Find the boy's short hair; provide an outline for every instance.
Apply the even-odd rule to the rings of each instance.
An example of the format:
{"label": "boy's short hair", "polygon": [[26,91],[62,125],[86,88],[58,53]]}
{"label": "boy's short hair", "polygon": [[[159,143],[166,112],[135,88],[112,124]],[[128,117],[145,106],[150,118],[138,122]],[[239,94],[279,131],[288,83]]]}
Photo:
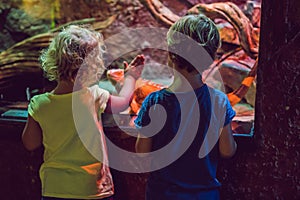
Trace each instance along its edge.
{"label": "boy's short hair", "polygon": [[[214,59],[217,50],[221,44],[219,32],[216,26],[213,21],[204,15],[203,14],[195,15],[190,14],[182,17],[171,26],[167,34],[167,41],[169,52],[170,57],[173,62],[177,63],[179,67],[182,66],[186,67],[189,72],[195,69],[191,64],[180,55],[173,53],[179,51],[171,51],[179,47],[184,49],[180,50],[188,53],[188,51],[194,51],[188,47],[189,46],[184,45],[184,38],[176,36],[179,34],[183,34],[187,36],[192,39],[205,49],[210,56]],[[190,52],[194,54],[196,52]]]}
{"label": "boy's short hair", "polygon": [[50,80],[74,80],[76,76],[79,72],[79,68],[88,67],[88,70],[80,70],[88,76],[88,74],[93,73],[102,73],[98,70],[104,69],[103,57],[104,49],[104,44],[102,34],[86,27],[83,27],[75,25],[70,25],[55,36],[47,49],[42,52],[40,59],[41,64],[46,76]]}

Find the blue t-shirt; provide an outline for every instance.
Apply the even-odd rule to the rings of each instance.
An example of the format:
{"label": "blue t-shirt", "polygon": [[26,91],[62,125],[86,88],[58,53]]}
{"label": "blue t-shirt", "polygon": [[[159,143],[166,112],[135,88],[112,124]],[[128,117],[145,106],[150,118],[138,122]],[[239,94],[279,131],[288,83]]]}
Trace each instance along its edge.
{"label": "blue t-shirt", "polygon": [[[217,164],[219,157],[218,140],[220,128],[227,125],[235,115],[227,97],[223,92],[210,88],[205,83],[203,86],[192,91],[183,93],[178,92],[174,93],[167,89],[163,89],[152,93],[146,97],[135,121],[136,126],[145,137],[152,137],[152,151],[158,150],[173,142],[172,147],[170,147],[168,156],[172,156],[175,153],[180,153],[179,158],[164,168],[151,172],[148,182],[148,187],[150,187],[152,192],[159,191],[161,192],[163,187],[175,187],[178,189],[197,191],[218,188],[220,184],[216,177]],[[161,120],[154,119],[164,115],[163,113],[154,115],[150,112],[161,112],[161,109],[157,109],[156,106],[165,108],[166,118],[164,124],[157,134],[151,133],[151,129],[147,128],[145,133],[142,128],[150,125],[150,124]],[[188,143],[188,147],[182,153],[177,149],[182,149]],[[158,164],[153,158],[152,165],[154,166]],[[206,138],[208,131],[211,136]],[[210,142],[205,143],[205,140]]]}

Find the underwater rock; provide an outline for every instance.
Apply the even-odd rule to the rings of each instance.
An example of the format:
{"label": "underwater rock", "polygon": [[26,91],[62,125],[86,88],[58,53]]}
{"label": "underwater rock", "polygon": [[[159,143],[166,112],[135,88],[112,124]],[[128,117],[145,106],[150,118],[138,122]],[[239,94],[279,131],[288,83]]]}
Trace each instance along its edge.
{"label": "underwater rock", "polygon": [[0,32],[0,52],[1,52],[13,45],[15,42],[12,38],[8,31],[6,30],[2,30],[4,31]]}
{"label": "underwater rock", "polygon": [[247,1],[247,3],[245,4],[243,12],[244,12],[246,16],[250,19],[251,22],[254,27],[260,27],[261,11],[261,4],[260,2],[251,0],[252,1]]}
{"label": "underwater rock", "polygon": [[11,34],[15,34],[24,35],[24,39],[29,36],[32,36],[49,31],[50,29],[50,22],[48,21],[42,20],[35,18],[32,17],[22,10],[12,8],[9,13],[8,13],[5,27],[8,29]]}
{"label": "underwater rock", "polygon": [[224,20],[216,20],[216,24],[219,31],[222,43],[224,42],[236,45],[239,45],[240,43],[238,35],[236,31],[230,23],[229,23]]}
{"label": "underwater rock", "polygon": [[[241,83],[248,74],[250,70],[245,67],[241,64],[235,61],[227,60],[221,64],[221,65],[219,69],[224,85],[232,90],[234,90],[238,88],[241,84]],[[250,87],[244,98],[250,105],[254,106],[255,104],[255,100],[256,86],[255,81]]]}
{"label": "underwater rock", "polygon": [[[214,64],[208,69],[204,71],[202,76],[204,80],[208,85],[212,87],[220,90],[226,93],[232,92],[234,90],[240,87],[241,84],[245,77],[247,76],[255,62],[253,59],[248,56],[242,51],[240,51],[221,62],[217,67],[213,67],[219,60],[214,61]],[[244,98],[251,106],[255,105],[256,84],[254,80],[254,82],[249,89]]]}
{"label": "underwater rock", "polygon": [[241,116],[254,116],[254,109],[251,105],[244,103],[239,103],[235,105],[234,104],[233,109],[236,113],[236,117]]}
{"label": "underwater rock", "polygon": [[159,79],[170,79],[172,76],[170,68],[168,66],[158,63],[152,62],[150,63],[146,63],[144,67],[144,69],[142,75],[143,78],[148,80]]}

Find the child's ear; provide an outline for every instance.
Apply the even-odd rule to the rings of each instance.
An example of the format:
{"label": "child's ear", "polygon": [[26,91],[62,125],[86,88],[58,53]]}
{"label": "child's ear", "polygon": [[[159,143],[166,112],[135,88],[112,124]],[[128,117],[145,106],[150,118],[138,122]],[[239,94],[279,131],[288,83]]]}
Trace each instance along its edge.
{"label": "child's ear", "polygon": [[77,74],[79,69],[76,69],[72,72],[70,80],[71,80],[74,84],[77,76]]}
{"label": "child's ear", "polygon": [[168,56],[168,66],[172,68],[174,68],[174,63],[172,57],[172,55],[169,51]]}

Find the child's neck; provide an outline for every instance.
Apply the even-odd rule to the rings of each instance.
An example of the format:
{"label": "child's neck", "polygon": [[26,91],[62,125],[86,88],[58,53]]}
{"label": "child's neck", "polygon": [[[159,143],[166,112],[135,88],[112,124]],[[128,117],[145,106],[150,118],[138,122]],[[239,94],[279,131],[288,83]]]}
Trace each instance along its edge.
{"label": "child's neck", "polygon": [[68,80],[62,80],[58,81],[58,83],[56,87],[52,92],[54,94],[65,94],[72,93],[74,90],[74,83],[72,81]]}
{"label": "child's neck", "polygon": [[174,74],[174,80],[170,87],[168,88],[174,92],[185,92],[190,91],[194,89],[200,88],[203,84],[201,74],[197,73],[190,73],[185,71],[187,70],[182,71],[175,71]]}

